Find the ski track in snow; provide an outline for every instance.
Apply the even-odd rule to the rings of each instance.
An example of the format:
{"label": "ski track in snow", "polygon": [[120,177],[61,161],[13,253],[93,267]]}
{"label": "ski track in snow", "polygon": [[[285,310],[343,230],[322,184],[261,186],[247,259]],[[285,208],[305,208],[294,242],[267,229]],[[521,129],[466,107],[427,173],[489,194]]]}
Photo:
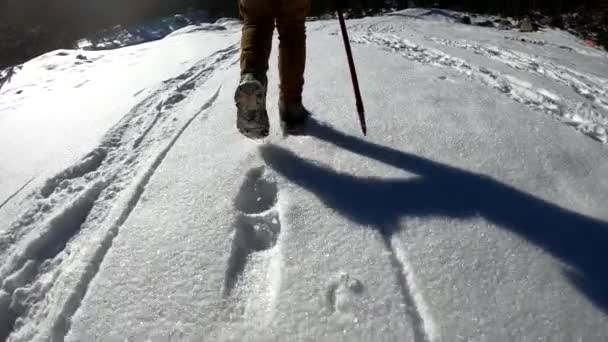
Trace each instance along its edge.
{"label": "ski track in snow", "polygon": [[257,322],[265,326],[272,321],[281,278],[281,250],[279,240],[282,228],[280,216],[279,196],[277,184],[267,173],[265,167],[258,167],[250,170],[246,175],[240,190],[234,201],[234,206],[238,214],[234,224],[234,231],[232,235],[232,245],[227,265],[222,294],[225,301],[227,318],[228,322],[233,322],[246,319],[251,322]]}
{"label": "ski track in snow", "polygon": [[408,317],[411,321],[415,342],[428,342],[434,340],[432,324],[430,317],[422,308],[426,307],[423,303],[422,296],[416,289],[411,268],[408,263],[404,253],[395,247],[398,244],[392,241],[398,239],[394,236],[390,238],[385,236],[383,238],[385,247],[388,253],[391,265],[395,271],[396,280],[406,307]]}
{"label": "ski track in snow", "polygon": [[[530,55],[525,53],[507,50],[494,46],[485,46],[477,43],[465,41],[454,41],[433,37],[427,37],[427,39],[444,46],[455,47],[467,50],[472,51],[476,54],[501,62],[515,69],[525,71],[546,77],[571,88],[577,93],[605,110],[608,110],[608,95],[606,89],[608,86],[608,80],[596,76],[588,75],[560,65],[550,62],[542,61],[539,57]],[[596,113],[589,120],[594,120],[594,116],[600,120],[595,124],[608,126],[608,116]]]}
{"label": "ski track in snow", "polygon": [[541,46],[547,46],[564,50],[586,56],[604,58],[608,58],[608,53],[602,51],[597,49],[591,48],[586,47],[568,46],[557,44],[552,43],[544,40],[531,39],[527,37],[519,36],[521,37],[503,37],[507,40],[522,42],[523,43],[536,45]]}
{"label": "ski track in snow", "polygon": [[[603,143],[608,143],[608,116],[602,113],[592,105],[586,102],[563,98],[545,89],[537,87],[523,80],[483,67],[473,65],[463,59],[451,56],[441,51],[420,46],[395,35],[367,32],[352,36],[351,41],[361,44],[374,44],[393,52],[398,53],[405,58],[420,63],[450,69],[464,75],[504,94],[513,100],[526,106],[533,110],[552,115],[562,122],[574,127],[581,132]],[[497,52],[491,49],[484,50],[478,45],[467,43],[461,44],[463,48],[475,49],[478,53],[488,57],[493,57],[515,68],[531,71],[551,78],[565,85],[571,86],[576,91],[599,106],[607,109],[606,89],[601,86],[608,81],[592,76],[583,74],[564,67],[546,63],[541,64],[522,53],[508,52],[504,50]],[[434,42],[446,45],[459,45],[446,40],[432,39]]]}
{"label": "ski track in snow", "polygon": [[6,205],[15,197],[29,185],[36,177],[33,177],[30,179],[23,185],[12,194],[3,201],[0,205],[0,209],[1,209]]}
{"label": "ski track in snow", "polygon": [[[234,44],[203,59],[184,73],[165,81],[138,104],[112,129],[108,132],[99,147],[86,156],[78,163],[49,179],[36,191],[33,205],[0,236],[0,322],[0,339],[21,340],[44,339],[61,340],[69,330],[70,320],[79,306],[120,228],[135,207],[153,174],[181,135],[194,120],[208,114],[219,95],[221,84],[215,76],[217,71],[233,64],[239,45]],[[196,113],[184,119],[175,107],[197,105]],[[208,100],[197,100],[197,96],[191,96],[195,89],[211,91],[217,89]]]}

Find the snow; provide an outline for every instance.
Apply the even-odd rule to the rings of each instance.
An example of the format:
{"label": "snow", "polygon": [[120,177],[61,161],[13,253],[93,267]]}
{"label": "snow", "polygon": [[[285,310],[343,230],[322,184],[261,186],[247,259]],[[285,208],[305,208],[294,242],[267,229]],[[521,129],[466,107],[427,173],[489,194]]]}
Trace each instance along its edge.
{"label": "snow", "polygon": [[[224,35],[212,35],[207,40],[208,44],[200,44],[197,37],[185,37],[181,40],[171,39],[106,52],[58,51],[49,53],[26,63],[0,92],[0,200],[7,198],[33,179],[28,185],[30,190],[75,163],[83,156],[94,150],[108,130],[146,98],[150,101],[157,101],[159,94],[152,93],[158,83],[176,74],[183,73],[195,64],[199,55],[212,52],[216,44],[224,40]],[[0,232],[14,219],[9,217],[19,214],[13,211],[7,217],[0,213],[3,222],[0,226]],[[77,59],[78,55],[88,56],[84,63]],[[145,127],[147,123],[142,120],[137,128]]]}
{"label": "snow", "polygon": [[[331,21],[309,22],[308,62],[304,100],[314,116],[304,136],[282,137],[276,115],[271,115],[272,135],[260,143],[244,139],[234,127],[233,91],[238,81],[239,26],[233,21],[186,27],[158,41],[109,51],[55,51],[26,63],[0,91],[0,326],[0,337],[13,341],[48,340],[401,340],[405,341],[502,340],[604,340],[608,335],[608,275],[603,267],[608,243],[607,58],[559,30],[523,34],[435,20],[422,12],[415,16],[392,15],[348,21],[368,118],[369,137],[361,137],[338,25]],[[269,89],[268,112],[277,113],[277,88]],[[270,84],[278,84],[276,69],[270,69]]]}

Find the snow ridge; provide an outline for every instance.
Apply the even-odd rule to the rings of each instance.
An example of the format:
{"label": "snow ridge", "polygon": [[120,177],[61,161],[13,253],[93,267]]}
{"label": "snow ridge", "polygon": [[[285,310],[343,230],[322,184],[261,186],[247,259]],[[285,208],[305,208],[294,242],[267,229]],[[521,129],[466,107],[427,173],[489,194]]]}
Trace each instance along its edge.
{"label": "snow ridge", "polygon": [[102,148],[97,148],[75,165],[72,166],[55,176],[45,182],[44,186],[40,189],[40,193],[43,198],[48,198],[57,188],[61,182],[77,178],[81,178],[85,175],[98,169],[106,157],[108,152]]}
{"label": "snow ridge", "polygon": [[[71,317],[76,311],[120,227],[135,207],[152,175],[179,138],[194,120],[207,115],[220,94],[221,80],[215,76],[218,68],[233,62],[239,46],[232,45],[203,59],[186,72],[166,81],[131,110],[106,136],[100,145],[78,163],[46,181],[35,195],[34,205],[23,214],[0,238],[2,266],[0,270],[0,309],[6,313],[0,331],[0,339],[21,340],[44,339],[62,339],[69,330]],[[201,96],[187,96],[193,92],[207,92],[216,87],[209,99],[201,101]],[[178,105],[195,114],[185,118],[180,114],[185,110]]]}
{"label": "snow ridge", "polygon": [[24,249],[16,251],[9,260],[0,270],[0,279],[5,279],[2,283],[2,291],[12,297],[12,301],[6,311],[8,315],[5,326],[0,331],[0,337],[7,338],[18,317],[26,313],[28,301],[35,299],[39,300],[44,298],[49,288],[41,285],[28,287],[34,280],[36,276],[43,275],[53,261],[66,247],[68,241],[76,235],[89,214],[101,192],[108,185],[101,181],[94,184],[54,216],[50,218],[40,231],[39,235],[34,236],[28,243]]}

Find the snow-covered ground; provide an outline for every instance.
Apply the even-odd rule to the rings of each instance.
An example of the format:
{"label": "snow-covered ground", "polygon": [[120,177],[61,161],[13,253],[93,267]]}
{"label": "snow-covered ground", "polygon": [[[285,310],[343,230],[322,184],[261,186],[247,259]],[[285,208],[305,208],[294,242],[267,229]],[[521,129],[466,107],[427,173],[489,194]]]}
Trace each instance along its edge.
{"label": "snow-covered ground", "polygon": [[[233,92],[238,80],[239,26],[232,22],[187,27],[155,42],[104,52],[55,51],[26,63],[0,91],[0,338],[12,341],[166,340],[485,341],[600,341],[608,339],[608,183],[608,55],[561,31],[526,33],[463,25],[410,11],[348,22],[368,117],[369,137],[361,137],[339,30],[335,21],[310,22],[305,102],[315,117],[304,136],[283,137],[278,130],[276,85],[270,89],[271,137],[261,142],[247,141],[236,132]],[[274,66],[270,73],[271,85],[278,82]]]}

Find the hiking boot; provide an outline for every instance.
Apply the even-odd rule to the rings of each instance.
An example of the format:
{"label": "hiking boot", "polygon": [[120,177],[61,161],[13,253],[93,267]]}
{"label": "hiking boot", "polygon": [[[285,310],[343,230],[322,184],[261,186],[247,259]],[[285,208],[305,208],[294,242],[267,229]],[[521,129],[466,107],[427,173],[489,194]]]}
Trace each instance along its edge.
{"label": "hiking boot", "polygon": [[259,139],[267,137],[269,133],[269,121],[266,109],[266,91],[267,81],[266,76],[260,79],[256,78],[254,74],[245,74],[241,76],[241,80],[235,93],[235,101],[237,108],[237,128],[241,134],[251,139]]}
{"label": "hiking boot", "polygon": [[285,133],[291,134],[295,134],[299,133],[305,126],[307,121],[310,116],[310,112],[300,103],[286,105],[283,101],[279,101],[279,112],[281,121],[281,125]]}

